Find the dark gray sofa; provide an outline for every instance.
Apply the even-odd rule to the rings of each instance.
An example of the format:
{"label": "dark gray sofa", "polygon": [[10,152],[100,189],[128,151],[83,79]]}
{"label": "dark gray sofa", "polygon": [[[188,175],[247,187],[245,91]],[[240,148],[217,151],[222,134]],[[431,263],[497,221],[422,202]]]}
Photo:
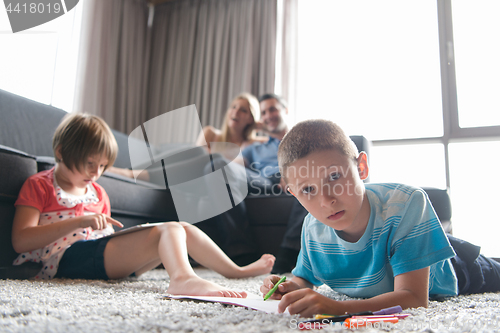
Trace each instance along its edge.
{"label": "dark gray sofa", "polygon": [[[11,245],[11,229],[15,209],[13,205],[24,181],[31,175],[37,172],[51,168],[54,164],[52,148],[52,136],[58,124],[66,112],[62,110],[46,105],[0,90],[0,244],[0,278],[17,277],[27,277],[33,269],[28,268],[12,267],[12,261],[17,256]],[[105,173],[98,181],[106,190],[110,198],[112,210],[112,216],[122,222],[126,227],[148,222],[167,221],[177,221],[177,216],[169,190],[154,189],[149,183],[134,180],[109,173]],[[128,135],[113,130],[119,146],[119,154],[114,166],[126,168],[130,166],[130,161],[128,149]]]}
{"label": "dark gray sofa", "polygon": [[[32,174],[52,167],[54,162],[51,144],[55,129],[66,112],[62,110],[49,106],[0,90],[0,278],[23,278],[37,272],[38,267],[31,267],[25,264],[20,267],[12,267],[12,261],[17,256],[11,245],[11,228],[15,210],[14,203],[24,181]],[[170,190],[154,188],[148,183],[134,180],[109,173],[105,173],[98,181],[105,189],[110,197],[112,216],[128,226],[149,222],[166,221],[178,221]],[[285,194],[271,196],[266,195],[248,196],[245,200],[249,222],[260,253],[270,253],[277,255],[295,197]],[[443,224],[450,225],[451,213],[451,205],[446,190],[426,189]],[[119,154],[114,166],[125,168],[131,167],[128,147],[128,136],[118,131],[113,131],[119,146]],[[369,151],[369,142],[362,136],[351,137],[360,150]]]}

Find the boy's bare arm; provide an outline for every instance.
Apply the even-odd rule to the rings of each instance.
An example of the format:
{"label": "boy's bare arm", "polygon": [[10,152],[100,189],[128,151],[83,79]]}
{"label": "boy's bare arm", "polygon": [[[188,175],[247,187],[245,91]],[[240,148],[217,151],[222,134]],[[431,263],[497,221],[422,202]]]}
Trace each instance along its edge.
{"label": "boy's bare arm", "polygon": [[287,308],[291,314],[299,314],[305,317],[311,317],[315,314],[326,313],[336,315],[366,311],[376,311],[385,308],[400,305],[403,309],[421,307],[427,307],[428,303],[428,290],[429,266],[422,269],[405,273],[395,277],[394,282],[394,291],[383,294],[367,299],[360,300],[338,301],[329,298],[319,294],[309,289],[298,289],[283,296],[278,308],[281,313]]}
{"label": "boy's bare arm", "polygon": [[358,301],[346,301],[346,308],[345,312],[376,311],[385,308],[397,305],[399,305],[404,309],[409,308],[428,307],[428,296],[429,292],[428,288],[429,280],[429,267],[424,268],[398,275],[394,279],[394,291],[376,296],[369,299]]}
{"label": "boy's bare arm", "polygon": [[294,276],[291,280],[298,284],[301,288],[306,288],[313,289],[314,285],[308,281],[300,277]]}

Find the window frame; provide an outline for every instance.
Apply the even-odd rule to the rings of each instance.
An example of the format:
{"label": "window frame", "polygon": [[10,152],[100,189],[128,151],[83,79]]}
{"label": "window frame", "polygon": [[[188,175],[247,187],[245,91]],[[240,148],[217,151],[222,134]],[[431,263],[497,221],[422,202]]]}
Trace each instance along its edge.
{"label": "window frame", "polygon": [[444,145],[446,185],[447,189],[450,189],[450,177],[449,144],[453,142],[466,142],[496,140],[500,140],[500,126],[459,127],[459,118],[455,65],[453,32],[452,9],[451,0],[437,0],[438,27],[441,76],[442,104],[443,126],[443,136],[439,137],[429,137],[385,140],[372,140],[373,146],[390,146],[416,144],[442,143]]}

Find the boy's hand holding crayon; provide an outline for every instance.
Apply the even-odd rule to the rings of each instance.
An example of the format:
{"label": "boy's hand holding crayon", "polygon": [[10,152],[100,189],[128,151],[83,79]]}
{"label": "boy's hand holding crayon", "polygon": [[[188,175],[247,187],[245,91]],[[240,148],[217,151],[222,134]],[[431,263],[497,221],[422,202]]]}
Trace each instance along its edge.
{"label": "boy's hand holding crayon", "polygon": [[280,304],[278,306],[278,312],[284,312],[287,307],[290,314],[299,314],[304,317],[312,317],[318,313],[330,313],[336,315],[345,313],[345,309],[341,303],[341,302],[326,297],[309,288],[301,288],[301,289],[288,293],[282,297]]}
{"label": "boy's hand holding crayon", "polygon": [[[299,282],[306,281],[296,277],[278,284],[278,287],[273,294],[268,298],[282,301],[278,306],[278,310],[281,314],[288,308],[289,314],[299,314],[304,317],[311,317],[318,313],[331,313],[336,315],[345,313],[345,311],[339,302],[322,295],[311,289],[312,286],[302,285]],[[260,291],[265,295],[280,281],[280,277],[276,275],[270,275],[264,279],[262,286],[260,287]]]}
{"label": "boy's hand holding crayon", "polygon": [[[283,282],[279,283],[278,287],[272,295],[268,298],[278,300],[282,299],[282,296],[287,293],[301,288],[298,284],[291,280],[286,280]],[[260,291],[266,296],[272,288],[280,281],[280,276],[275,275],[271,275],[266,277],[261,287],[260,286]]]}

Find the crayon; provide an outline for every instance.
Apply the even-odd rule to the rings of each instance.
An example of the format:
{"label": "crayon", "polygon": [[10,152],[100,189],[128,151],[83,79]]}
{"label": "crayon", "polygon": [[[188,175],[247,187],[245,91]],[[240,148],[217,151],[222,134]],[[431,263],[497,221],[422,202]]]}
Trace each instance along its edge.
{"label": "crayon", "polygon": [[264,300],[264,301],[268,299],[268,298],[272,296],[277,289],[279,285],[280,284],[286,280],[286,276],[283,276],[273,287],[273,288],[269,290],[269,292],[265,295]]}

